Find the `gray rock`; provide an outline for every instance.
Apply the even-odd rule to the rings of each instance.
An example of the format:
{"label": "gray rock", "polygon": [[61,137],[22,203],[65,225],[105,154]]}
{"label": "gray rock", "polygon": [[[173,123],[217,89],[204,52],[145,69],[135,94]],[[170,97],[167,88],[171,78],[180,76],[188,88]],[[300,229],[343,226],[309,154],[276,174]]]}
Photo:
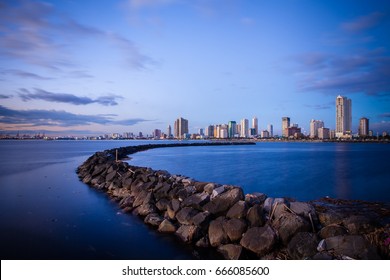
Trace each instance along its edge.
{"label": "gray rock", "polygon": [[328,254],[330,253],[324,252],[320,252],[318,253],[313,256],[313,260],[331,260],[333,259],[332,255]]}
{"label": "gray rock", "polygon": [[343,227],[339,225],[333,224],[334,225],[329,225],[322,228],[319,233],[319,236],[323,239],[340,235],[344,235],[348,234],[347,230]]}
{"label": "gray rock", "polygon": [[154,204],[149,203],[145,203],[138,207],[137,210],[138,215],[142,216],[146,216],[152,213],[154,213],[156,212],[156,208]]}
{"label": "gray rock", "polygon": [[190,243],[194,241],[199,238],[200,229],[197,226],[193,225],[183,225],[179,227],[180,228],[176,231],[176,235],[183,241],[187,243]]}
{"label": "gray rock", "polygon": [[215,187],[215,184],[213,183],[210,183],[206,184],[204,188],[204,192],[209,193],[207,194],[211,195]]}
{"label": "gray rock", "polygon": [[256,204],[250,208],[249,209],[246,216],[246,220],[249,222],[249,226],[252,227],[259,227],[263,226],[265,222],[264,223],[263,212],[263,208],[258,204]]}
{"label": "gray rock", "polygon": [[109,173],[108,174],[106,177],[106,181],[110,182],[111,181],[113,180],[116,175],[116,170],[113,171]]}
{"label": "gray rock", "polygon": [[213,189],[210,199],[211,197],[211,201],[213,199],[224,192],[225,192],[225,187],[223,186],[218,187]]}
{"label": "gray rock", "polygon": [[203,205],[204,205],[210,201],[210,195],[206,193],[196,193],[184,199],[182,203],[182,207],[190,207],[195,208],[201,210]]}
{"label": "gray rock", "polygon": [[194,209],[195,208],[188,207],[184,207],[186,208],[183,208],[176,213],[176,218],[180,224],[185,225],[189,225],[193,224],[192,218],[197,214],[199,213],[199,211]]}
{"label": "gray rock", "polygon": [[267,225],[268,226],[262,227],[254,227],[247,230],[244,234],[240,242],[241,246],[261,256],[266,254],[272,250],[276,242],[276,235],[274,231],[271,227]]}
{"label": "gray rock", "polygon": [[247,225],[245,221],[241,219],[234,218],[229,220],[228,220],[223,223],[224,230],[232,243],[240,240],[242,236],[246,231],[247,227]]}
{"label": "gray rock", "polygon": [[268,197],[264,202],[263,208],[265,212],[270,213],[272,209],[274,201],[274,198]]}
{"label": "gray rock", "polygon": [[313,221],[317,221],[318,220],[316,212],[314,206],[308,203],[302,202],[290,202],[290,209],[295,213],[308,219],[310,215]]}
{"label": "gray rock", "polygon": [[134,197],[128,196],[126,197],[125,197],[120,201],[119,206],[122,208],[129,207],[133,207]]}
{"label": "gray rock", "polygon": [[194,182],[194,186],[196,190],[197,193],[199,193],[203,192],[205,187],[208,183],[206,182]]}
{"label": "gray rock", "polygon": [[212,215],[208,212],[200,212],[193,217],[192,218],[192,222],[193,224],[198,226],[203,229],[207,230],[211,216]]}
{"label": "gray rock", "polygon": [[196,242],[195,246],[196,245],[197,247],[206,248],[210,247],[210,244],[208,238],[205,236],[201,238]]}
{"label": "gray rock", "polygon": [[293,259],[305,259],[313,257],[317,252],[317,248],[318,240],[317,236],[313,233],[305,232],[298,232],[291,240],[288,245],[287,248],[289,256]]}
{"label": "gray rock", "polygon": [[241,201],[236,202],[229,210],[226,215],[227,218],[236,218],[240,219],[245,218],[247,211],[247,206],[245,202],[246,201],[239,200]]}
{"label": "gray rock", "polygon": [[151,202],[153,200],[152,193],[149,192],[145,190],[140,191],[138,194],[135,198],[133,205],[135,207],[142,205],[142,204]]}
{"label": "gray rock", "polygon": [[363,236],[359,235],[344,235],[342,236],[336,236],[325,239],[326,247],[328,251],[333,251],[335,255],[343,256],[347,256],[351,258],[358,259],[380,259],[376,251],[376,248],[371,245]]}
{"label": "gray rock", "polygon": [[159,211],[166,211],[167,209],[168,203],[169,205],[169,200],[168,200],[164,198],[156,202],[156,206]]}
{"label": "gray rock", "polygon": [[282,240],[283,244],[287,245],[290,240],[293,236],[299,232],[311,231],[311,227],[307,221],[303,218],[297,215],[290,213],[283,213],[279,218],[279,219],[273,221],[273,225],[275,229],[277,229],[278,232],[281,240]]}
{"label": "gray rock", "polygon": [[233,189],[226,191],[223,193],[215,197],[203,207],[204,210],[210,212],[211,214],[218,215],[222,215],[226,213],[229,208],[233,206],[236,202],[243,199],[243,192],[241,188],[233,188]]}
{"label": "gray rock", "polygon": [[343,218],[340,214],[332,210],[329,209],[324,212],[317,212],[318,218],[321,225],[325,226],[333,224],[338,224],[342,222]]}
{"label": "gray rock", "polygon": [[322,251],[326,251],[327,249],[325,239],[323,239],[318,243],[317,247],[317,251],[322,252]]}
{"label": "gray rock", "polygon": [[247,194],[245,196],[245,203],[246,201],[249,205],[262,204],[266,200],[267,196],[267,195],[257,192],[253,192],[255,193]]}
{"label": "gray rock", "polygon": [[220,217],[215,220],[211,221],[210,225],[209,223],[208,233],[210,244],[211,246],[216,247],[217,247],[228,242],[228,237],[226,232],[225,231],[223,226],[225,219],[224,217]]}
{"label": "gray rock", "polygon": [[238,245],[230,244],[225,244],[227,245],[223,245],[219,246],[217,250],[222,254],[225,259],[232,260],[237,260],[240,258],[242,251],[242,246]]}
{"label": "gray rock", "polygon": [[163,218],[157,214],[155,213],[150,213],[152,214],[147,215],[144,220],[145,223],[148,224],[149,224],[153,226],[159,226],[163,220]]}
{"label": "gray rock", "polygon": [[172,233],[176,232],[177,229],[175,225],[167,219],[164,219],[160,224],[158,228],[159,233],[160,232],[167,233]]}
{"label": "gray rock", "polygon": [[375,230],[375,222],[370,219],[369,217],[353,215],[346,218],[343,221],[344,226],[346,227],[351,235],[363,234],[368,233],[374,230]]}

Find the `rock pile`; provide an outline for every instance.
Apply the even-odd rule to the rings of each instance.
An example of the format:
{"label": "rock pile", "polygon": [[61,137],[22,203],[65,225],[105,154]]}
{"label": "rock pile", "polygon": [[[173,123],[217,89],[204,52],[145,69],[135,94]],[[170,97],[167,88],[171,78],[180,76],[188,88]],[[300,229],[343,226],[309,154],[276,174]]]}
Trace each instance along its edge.
{"label": "rock pile", "polygon": [[[183,146],[183,144],[170,144],[168,145],[148,145],[127,147],[95,153],[77,169],[78,176],[83,182],[110,195],[117,200],[124,211],[133,213],[143,218],[144,222],[156,228],[159,232],[176,234],[183,242],[199,247],[216,249],[225,259],[245,259],[249,258],[278,259],[389,259],[390,243],[389,229],[390,219],[390,205],[325,199],[311,202],[299,202],[281,198],[271,198],[262,193],[244,194],[240,187],[229,185],[223,185],[207,182],[199,182],[184,176],[172,175],[165,171],[157,171],[150,168],[133,166],[119,160],[129,154],[153,148]],[[207,145],[215,143],[203,143],[197,145]]]}

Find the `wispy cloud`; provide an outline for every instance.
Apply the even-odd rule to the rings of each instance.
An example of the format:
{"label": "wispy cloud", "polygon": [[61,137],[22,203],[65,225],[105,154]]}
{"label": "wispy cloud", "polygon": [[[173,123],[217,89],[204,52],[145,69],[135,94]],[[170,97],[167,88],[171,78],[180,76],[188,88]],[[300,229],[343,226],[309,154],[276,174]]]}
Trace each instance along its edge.
{"label": "wispy cloud", "polygon": [[0,94],[0,99],[7,99],[12,97],[9,95]]}
{"label": "wispy cloud", "polygon": [[376,50],[361,52],[350,55],[340,55],[321,53],[307,53],[293,57],[293,60],[298,66],[296,74],[298,78],[298,89],[302,91],[317,91],[334,93],[336,92],[353,93],[363,92],[369,95],[386,95],[390,94],[390,56],[386,53],[384,49],[376,49]]}
{"label": "wispy cloud", "polygon": [[43,126],[51,126],[66,127],[82,125],[100,124],[101,125],[126,125],[130,126],[138,123],[147,121],[147,120],[139,118],[120,120],[115,120],[113,115],[105,116],[107,115],[90,115],[74,114],[66,111],[48,110],[18,110],[10,109],[1,105],[0,106],[0,123],[4,124],[19,125],[23,125],[28,127]]}
{"label": "wispy cloud", "polygon": [[106,106],[113,106],[118,105],[117,99],[122,99],[123,97],[116,95],[112,95],[102,96],[94,99],[87,97],[83,97],[77,96],[73,94],[67,93],[55,93],[36,88],[34,93],[28,90],[23,88],[19,90],[19,95],[23,101],[33,100],[42,100],[50,102],[67,103],[75,105],[86,105],[95,103]]}
{"label": "wispy cloud", "polygon": [[333,104],[333,103],[331,104],[318,104],[314,105],[306,104],[304,105],[305,107],[310,108],[317,110],[326,110],[332,108]]}
{"label": "wispy cloud", "polygon": [[0,74],[5,75],[11,75],[16,76],[22,78],[28,78],[40,80],[50,80],[53,78],[47,77],[46,77],[33,73],[15,69],[9,69],[5,70],[1,70],[0,73]]}
{"label": "wispy cloud", "polygon": [[82,24],[76,21],[64,14],[57,12],[54,5],[49,4],[42,2],[16,0],[12,2],[2,2],[2,6],[0,10],[0,56],[7,58],[17,59],[29,64],[36,65],[53,70],[71,69],[77,67],[77,62],[70,57],[70,46],[69,41],[75,42],[88,38],[93,38],[104,42],[109,41],[119,50],[124,50],[125,59],[130,61],[129,66],[138,69],[142,69],[147,68],[148,64],[153,60],[141,52],[132,41],[117,34],[110,33],[100,29]]}
{"label": "wispy cloud", "polygon": [[368,15],[362,16],[351,21],[345,22],[341,24],[341,28],[345,31],[354,33],[358,33],[364,31],[373,27],[379,24],[380,20],[385,17],[385,14],[380,12],[375,12]]}
{"label": "wispy cloud", "polygon": [[130,7],[134,9],[146,8],[162,6],[170,4],[177,2],[177,0],[129,0],[128,2]]}
{"label": "wispy cloud", "polygon": [[382,118],[390,118],[390,112],[385,112],[387,113],[380,114],[379,117]]}

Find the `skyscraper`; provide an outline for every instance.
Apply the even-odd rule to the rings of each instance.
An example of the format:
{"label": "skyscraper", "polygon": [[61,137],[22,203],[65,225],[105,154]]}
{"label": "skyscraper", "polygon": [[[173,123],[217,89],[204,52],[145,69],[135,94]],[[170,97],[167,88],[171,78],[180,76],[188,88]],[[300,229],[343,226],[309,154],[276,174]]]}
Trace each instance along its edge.
{"label": "skyscraper", "polygon": [[290,126],[290,118],[288,117],[282,117],[282,136],[284,137],[288,137],[288,129]]}
{"label": "skyscraper", "polygon": [[258,121],[257,117],[253,117],[252,122],[252,128],[254,128],[254,135],[258,135],[259,134],[258,127]]}
{"label": "skyscraper", "polygon": [[172,137],[172,132],[171,125],[168,125],[167,130],[167,137],[170,138]]}
{"label": "skyscraper", "polygon": [[268,128],[269,135],[272,139],[273,135],[273,125],[271,124],[270,125],[269,123]]}
{"label": "skyscraper", "polygon": [[343,97],[339,95],[336,99],[336,137],[342,137],[348,133],[351,133],[352,127],[352,104],[351,99],[346,98],[348,97]]}
{"label": "skyscraper", "polygon": [[364,117],[362,117],[361,119],[360,117],[359,124],[359,132],[358,130],[359,136],[368,136],[369,132],[369,119],[368,119]]}
{"label": "skyscraper", "polygon": [[324,127],[324,122],[319,120],[316,120],[312,119],[310,123],[310,138],[318,138],[318,129]]}
{"label": "skyscraper", "polygon": [[241,128],[240,137],[245,138],[247,138],[249,135],[249,120],[247,119],[242,119],[241,122]]}
{"label": "skyscraper", "polygon": [[236,121],[229,121],[228,124],[228,136],[229,138],[233,138],[237,132],[236,131]]}
{"label": "skyscraper", "polygon": [[175,138],[179,139],[183,139],[184,138],[184,134],[187,134],[189,130],[188,129],[188,120],[185,119],[181,117],[175,121],[174,130]]}

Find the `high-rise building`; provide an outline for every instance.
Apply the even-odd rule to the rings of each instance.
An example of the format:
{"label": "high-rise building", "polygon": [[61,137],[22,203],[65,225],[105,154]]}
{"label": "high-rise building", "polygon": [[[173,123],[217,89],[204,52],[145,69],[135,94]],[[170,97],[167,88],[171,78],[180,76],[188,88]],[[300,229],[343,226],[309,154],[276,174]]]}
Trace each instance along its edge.
{"label": "high-rise building", "polygon": [[235,137],[236,132],[237,134],[236,128],[237,124],[236,126],[236,121],[229,121],[228,124],[228,137],[231,138]]}
{"label": "high-rise building", "polygon": [[167,130],[167,138],[171,138],[172,136],[172,130],[171,125],[168,125]]}
{"label": "high-rise building", "polygon": [[270,124],[268,126],[269,137],[271,137],[272,139],[273,135],[273,126],[274,125]]}
{"label": "high-rise building", "polygon": [[184,135],[189,133],[188,126],[188,120],[185,119],[181,117],[175,121],[174,130],[175,138],[180,139],[186,138],[185,137]]}
{"label": "high-rise building", "polygon": [[270,135],[269,131],[265,130],[261,131],[261,138],[269,138],[270,136]]}
{"label": "high-rise building", "polygon": [[205,134],[206,137],[213,138],[214,136],[214,127],[213,125],[209,125],[206,129]]}
{"label": "high-rise building", "polygon": [[369,119],[362,117],[359,121],[359,132],[358,130],[359,136],[360,136],[364,137],[369,135]]}
{"label": "high-rise building", "polygon": [[330,132],[329,128],[320,127],[319,129],[318,127],[318,138],[321,139],[329,139],[330,137]]}
{"label": "high-rise building", "polygon": [[253,137],[254,136],[259,134],[258,127],[258,119],[257,117],[253,117],[252,120],[252,128],[254,129],[254,133]]}
{"label": "high-rise building", "polygon": [[288,117],[282,117],[282,136],[284,137],[288,137],[288,129],[290,126],[290,118]]}
{"label": "high-rise building", "polygon": [[249,120],[247,119],[242,119],[241,122],[241,126],[240,137],[245,138],[247,138],[249,135]]}
{"label": "high-rise building", "polygon": [[324,127],[324,122],[320,120],[316,120],[312,119],[310,123],[310,138],[318,138],[318,129]]}
{"label": "high-rise building", "polygon": [[346,98],[348,97],[343,97],[339,95],[336,99],[336,137],[340,138],[347,134],[351,134],[352,126],[352,104],[351,99]]}

